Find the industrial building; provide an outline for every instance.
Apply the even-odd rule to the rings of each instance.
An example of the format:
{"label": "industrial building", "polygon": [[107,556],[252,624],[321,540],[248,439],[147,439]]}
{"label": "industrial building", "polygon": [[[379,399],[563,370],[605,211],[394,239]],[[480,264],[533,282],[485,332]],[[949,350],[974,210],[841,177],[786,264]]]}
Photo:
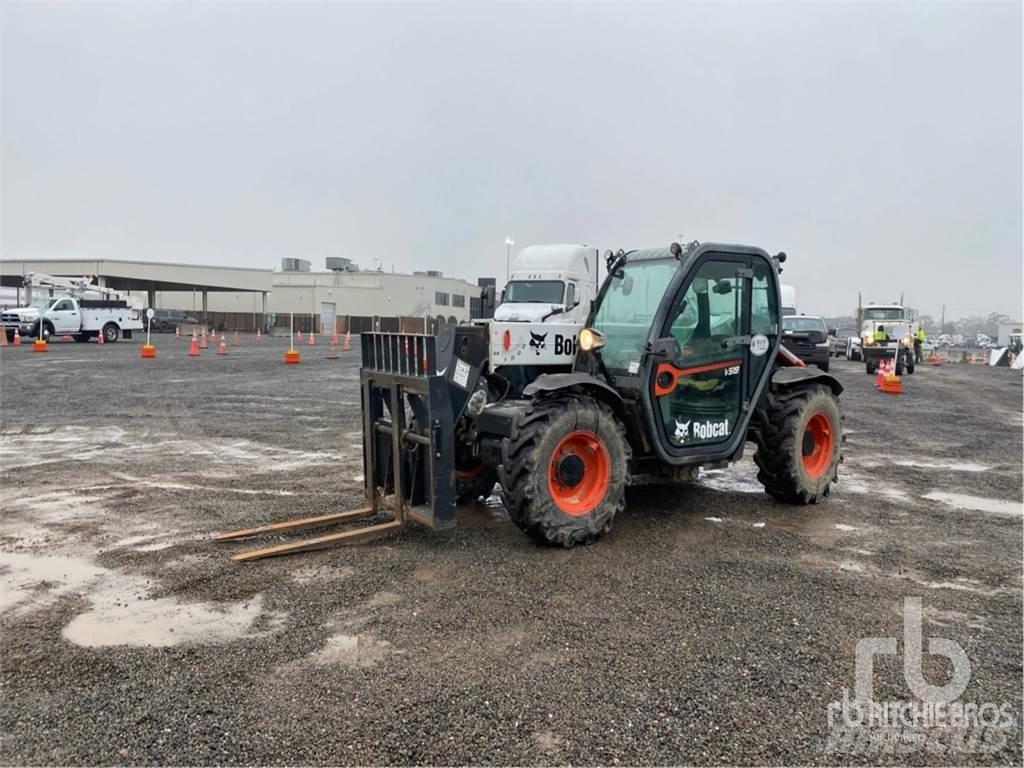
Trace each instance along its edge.
{"label": "industrial building", "polygon": [[347,259],[327,259],[328,270],[312,271],[310,262],[298,259],[283,259],[279,270],[104,259],[0,260],[0,285],[15,289],[14,304],[25,299],[20,287],[25,275],[32,272],[64,277],[94,276],[99,284],[145,297],[147,307],[182,310],[202,322],[222,328],[243,330],[287,328],[292,316],[301,330],[365,330],[375,325],[382,328],[410,327],[426,319],[450,322],[469,320],[473,306],[477,309],[473,316],[481,316],[480,286],[433,270],[410,274],[362,270]]}

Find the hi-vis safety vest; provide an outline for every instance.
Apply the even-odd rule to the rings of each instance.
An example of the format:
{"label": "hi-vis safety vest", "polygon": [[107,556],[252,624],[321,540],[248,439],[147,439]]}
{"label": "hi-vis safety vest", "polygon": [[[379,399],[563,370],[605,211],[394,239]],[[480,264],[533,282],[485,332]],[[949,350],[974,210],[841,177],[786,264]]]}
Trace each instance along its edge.
{"label": "hi-vis safety vest", "polygon": [[886,336],[885,331],[879,328],[874,333],[874,341],[879,342],[885,341]]}
{"label": "hi-vis safety vest", "polygon": [[923,327],[920,327],[916,335],[917,340],[923,343],[926,339],[925,334]]}

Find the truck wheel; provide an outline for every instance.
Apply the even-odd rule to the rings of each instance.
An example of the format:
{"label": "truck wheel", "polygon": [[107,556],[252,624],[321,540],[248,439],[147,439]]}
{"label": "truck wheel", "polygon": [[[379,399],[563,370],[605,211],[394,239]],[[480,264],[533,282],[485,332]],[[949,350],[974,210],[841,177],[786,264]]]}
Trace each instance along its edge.
{"label": "truck wheel", "polygon": [[538,542],[569,548],[577,544],[589,544],[610,529],[615,515],[624,508],[629,449],[620,424],[607,407],[583,396],[565,394],[534,401],[511,435],[502,441],[502,464],[498,472],[502,501],[515,524]]}
{"label": "truck wheel", "polygon": [[873,376],[877,371],[877,363],[873,363],[870,359],[865,361],[866,373]]}
{"label": "truck wheel", "polygon": [[110,322],[103,326],[102,332],[106,343],[113,343],[117,341],[119,337],[119,327],[114,322]]}
{"label": "truck wheel", "polygon": [[915,370],[916,364],[913,352],[906,355],[906,362],[905,366],[907,374],[913,374]]}
{"label": "truck wheel", "polygon": [[55,328],[49,321],[45,321],[42,326],[43,338],[49,340],[53,336],[55,332]]}
{"label": "truck wheel", "polygon": [[837,478],[837,469],[842,457],[842,418],[837,398],[827,386],[813,385],[780,393],[769,393],[765,406],[758,409],[758,427],[754,432],[757,449],[753,458],[759,469],[758,478],[769,495],[781,501],[801,505],[816,503],[829,495],[831,483]]}

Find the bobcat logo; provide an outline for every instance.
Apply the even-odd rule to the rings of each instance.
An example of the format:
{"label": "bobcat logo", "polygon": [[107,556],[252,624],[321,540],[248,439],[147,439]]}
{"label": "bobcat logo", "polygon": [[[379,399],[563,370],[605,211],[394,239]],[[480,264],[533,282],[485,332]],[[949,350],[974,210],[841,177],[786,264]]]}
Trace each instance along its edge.
{"label": "bobcat logo", "polygon": [[531,331],[530,333],[531,339],[529,343],[530,347],[534,348],[535,352],[538,356],[542,353],[540,351],[546,347],[546,339],[547,333],[543,334],[537,334]]}
{"label": "bobcat logo", "polygon": [[680,443],[684,442],[689,436],[691,420],[685,422],[681,422],[677,418],[676,422],[675,437]]}

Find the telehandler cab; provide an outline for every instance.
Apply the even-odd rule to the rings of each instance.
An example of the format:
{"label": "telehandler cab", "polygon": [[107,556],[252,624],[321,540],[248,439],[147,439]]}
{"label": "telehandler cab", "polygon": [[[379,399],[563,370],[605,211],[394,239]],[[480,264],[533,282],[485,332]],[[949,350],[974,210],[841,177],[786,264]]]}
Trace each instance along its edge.
{"label": "telehandler cab", "polygon": [[567,547],[591,542],[611,528],[615,515],[624,508],[627,484],[694,479],[700,468],[723,467],[741,458],[747,440],[754,442],[758,479],[772,497],[791,504],[813,504],[827,497],[837,474],[843,443],[838,380],[820,370],[807,368],[780,345],[780,270],[786,254],[772,256],[755,247],[696,243],[606,255],[609,270],[581,333],[571,371],[541,375],[511,398],[509,384],[487,366],[489,337],[485,326],[449,326],[436,336],[372,333],[360,336],[366,508],[221,534],[222,539],[282,533],[380,516],[374,524],[235,555],[244,560],[315,549],[394,533],[409,520],[440,530],[456,525],[456,475],[496,469],[502,502],[516,525],[539,542]]}

